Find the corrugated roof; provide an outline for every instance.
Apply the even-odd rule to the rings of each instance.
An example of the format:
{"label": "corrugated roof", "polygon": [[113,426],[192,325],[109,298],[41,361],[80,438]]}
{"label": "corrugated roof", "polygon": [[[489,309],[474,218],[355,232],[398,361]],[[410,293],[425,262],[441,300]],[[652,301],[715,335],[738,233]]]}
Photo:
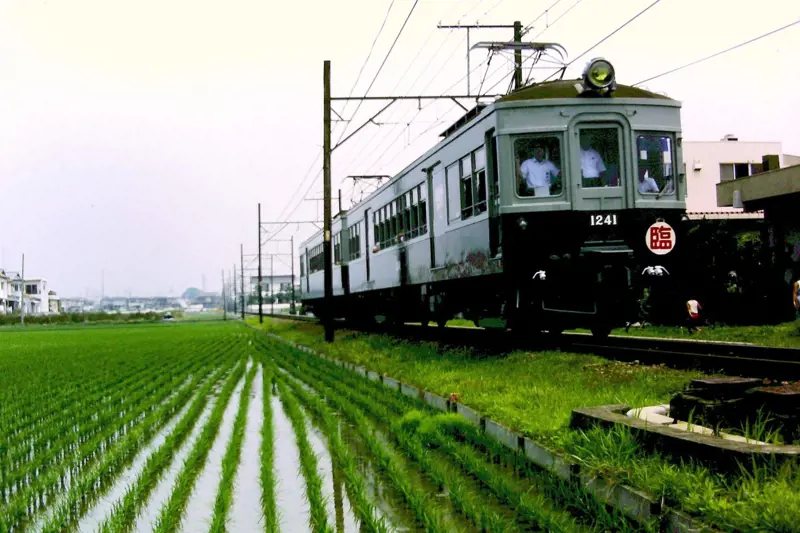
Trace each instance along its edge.
{"label": "corrugated roof", "polygon": [[[579,95],[574,85],[582,80],[576,79],[572,80],[560,80],[549,82],[545,82],[522,88],[498,99],[497,102],[504,102],[524,100],[532,100],[566,98],[577,98]],[[642,98],[652,99],[673,100],[669,97],[648,91],[635,87],[623,85],[617,85],[616,90],[612,93],[610,98]],[[596,98],[609,98],[606,96],[599,96]]]}

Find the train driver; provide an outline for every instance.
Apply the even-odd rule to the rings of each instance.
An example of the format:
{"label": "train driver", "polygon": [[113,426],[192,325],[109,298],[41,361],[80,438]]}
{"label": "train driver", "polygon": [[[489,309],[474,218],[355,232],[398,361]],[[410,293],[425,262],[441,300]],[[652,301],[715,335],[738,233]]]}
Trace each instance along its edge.
{"label": "train driver", "polygon": [[560,171],[553,163],[545,158],[544,153],[544,149],[537,145],[533,150],[532,158],[525,160],[520,166],[520,171],[527,187],[528,192],[533,191],[535,196],[550,196],[550,188],[554,181],[554,178],[559,175]]}
{"label": "train driver", "polygon": [[580,139],[580,144],[581,148],[580,152],[581,168],[583,180],[582,187],[602,187],[604,182],[606,167],[601,156],[591,145],[590,139],[586,134],[581,134]]}
{"label": "train driver", "polygon": [[649,176],[649,172],[645,169],[644,175],[641,179],[640,177],[639,190],[640,193],[656,193],[660,192],[659,187],[655,180]]}

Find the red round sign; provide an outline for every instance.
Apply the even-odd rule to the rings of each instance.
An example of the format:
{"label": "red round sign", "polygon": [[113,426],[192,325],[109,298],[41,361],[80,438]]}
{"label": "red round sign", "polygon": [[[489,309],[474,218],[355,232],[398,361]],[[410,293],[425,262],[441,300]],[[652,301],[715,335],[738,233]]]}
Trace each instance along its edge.
{"label": "red round sign", "polygon": [[660,255],[665,255],[674,249],[676,242],[676,236],[672,227],[668,224],[664,222],[656,222],[648,228],[645,238],[648,249],[655,254]]}

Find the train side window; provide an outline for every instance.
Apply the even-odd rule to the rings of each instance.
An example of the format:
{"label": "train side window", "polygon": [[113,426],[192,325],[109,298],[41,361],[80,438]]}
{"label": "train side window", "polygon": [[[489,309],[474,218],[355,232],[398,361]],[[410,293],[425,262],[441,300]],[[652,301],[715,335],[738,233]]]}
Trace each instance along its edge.
{"label": "train side window", "polygon": [[563,190],[561,144],[559,137],[547,135],[545,136],[525,137],[516,139],[514,143],[515,163],[518,195],[524,197],[541,197],[558,196],[562,194]]}
{"label": "train side window", "polygon": [[621,186],[619,137],[618,128],[614,126],[603,127],[581,128],[579,136],[580,148],[579,152],[581,169],[581,185],[584,188],[617,187]]}
{"label": "train side window", "polygon": [[473,181],[471,155],[469,155],[461,159],[461,184],[461,218],[464,219],[471,217],[473,214]]}
{"label": "train side window", "polygon": [[474,152],[474,166],[475,170],[474,179],[475,197],[474,214],[477,215],[487,210],[487,189],[485,163],[485,151],[483,147]]}
{"label": "train side window", "polygon": [[672,139],[669,135],[649,134],[642,134],[637,136],[637,150],[638,174],[637,189],[642,194],[649,194],[670,195],[675,193],[674,162],[674,153]]}
{"label": "train side window", "polygon": [[423,235],[427,233],[427,206],[426,202],[427,194],[427,189],[426,184],[418,186],[417,194],[418,200],[417,210],[418,214],[419,235]]}
{"label": "train side window", "polygon": [[341,245],[341,232],[337,232],[333,237],[333,246],[334,260],[334,264],[339,264],[342,262]]}
{"label": "train side window", "polygon": [[300,260],[299,258],[300,264],[300,278],[305,277],[305,256],[304,254],[300,254]]}

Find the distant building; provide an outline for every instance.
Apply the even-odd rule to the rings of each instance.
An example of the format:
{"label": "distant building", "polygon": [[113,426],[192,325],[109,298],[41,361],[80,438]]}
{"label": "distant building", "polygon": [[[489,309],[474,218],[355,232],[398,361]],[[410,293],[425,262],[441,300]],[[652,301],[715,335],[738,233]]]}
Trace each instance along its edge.
{"label": "distant building", "polygon": [[[271,276],[267,275],[262,275],[262,296],[267,298],[271,294],[276,295],[282,292],[286,293],[291,292],[292,282],[292,275],[283,274]],[[252,287],[252,292],[257,294],[258,276],[251,276],[250,281],[250,287]],[[299,287],[295,284],[296,289]]]}
{"label": "distant building", "polygon": [[[742,209],[731,207],[717,207],[717,183],[739,179],[763,172],[765,155],[777,158],[777,164],[781,167],[800,163],[800,157],[782,153],[782,144],[778,142],[762,142],[740,141],[736,136],[728,134],[719,141],[703,142],[684,141],[682,145],[684,162],[686,167],[687,193],[687,212],[697,214],[743,213]],[[749,217],[762,216],[750,213]]]}
{"label": "distant building", "polygon": [[10,312],[9,297],[10,286],[11,278],[2,270],[0,270],[0,314],[4,314]]}

